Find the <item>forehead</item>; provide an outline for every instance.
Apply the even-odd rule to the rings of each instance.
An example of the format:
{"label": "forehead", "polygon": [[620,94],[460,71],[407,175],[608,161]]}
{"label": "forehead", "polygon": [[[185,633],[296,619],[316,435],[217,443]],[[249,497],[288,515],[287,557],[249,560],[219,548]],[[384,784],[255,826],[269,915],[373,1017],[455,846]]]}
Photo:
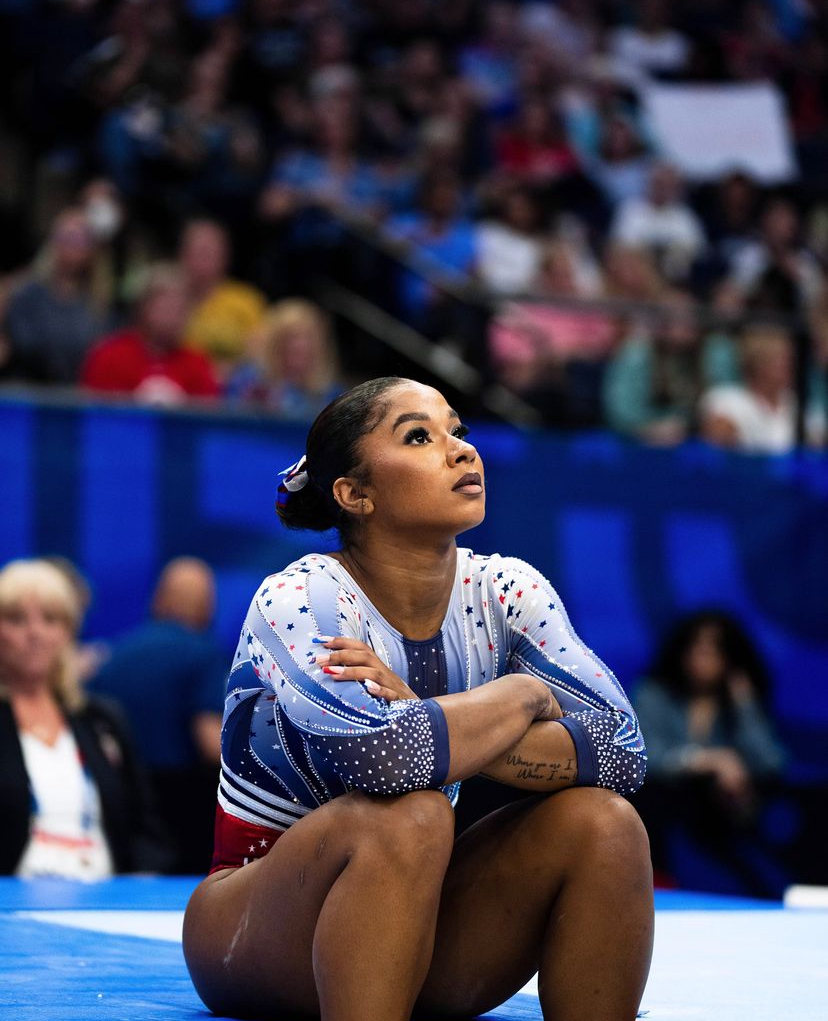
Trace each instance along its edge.
{"label": "forehead", "polygon": [[429,386],[413,381],[407,380],[392,388],[385,396],[385,413],[379,426],[391,428],[399,414],[415,413],[437,418],[447,418],[453,412],[443,395],[437,390]]}

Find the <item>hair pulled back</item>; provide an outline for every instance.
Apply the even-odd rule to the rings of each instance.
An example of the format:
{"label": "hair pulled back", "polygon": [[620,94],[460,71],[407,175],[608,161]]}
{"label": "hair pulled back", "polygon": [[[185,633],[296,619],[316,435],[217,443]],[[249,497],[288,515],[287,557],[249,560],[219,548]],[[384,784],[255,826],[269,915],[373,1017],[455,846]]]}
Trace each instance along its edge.
{"label": "hair pulled back", "polygon": [[333,495],[332,486],[337,477],[352,476],[364,483],[369,482],[368,473],[361,463],[359,447],[361,438],[379,425],[388,404],[381,396],[404,381],[401,377],[380,377],[360,384],[337,397],[318,415],[309,431],[306,443],[306,467],[309,481],[302,489],[288,493],[286,499],[277,506],[277,512],[283,524],[290,529],[321,531],[337,528],[343,545],[348,546],[355,520],[340,507]]}

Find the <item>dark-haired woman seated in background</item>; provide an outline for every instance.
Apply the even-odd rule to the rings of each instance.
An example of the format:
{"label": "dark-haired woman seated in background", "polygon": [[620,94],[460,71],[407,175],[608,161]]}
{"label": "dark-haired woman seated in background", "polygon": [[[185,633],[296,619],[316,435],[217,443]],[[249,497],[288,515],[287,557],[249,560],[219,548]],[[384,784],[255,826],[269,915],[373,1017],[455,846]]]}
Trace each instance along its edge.
{"label": "dark-haired woman seated in background", "polygon": [[[311,554],[264,580],[252,600],[228,682],[213,870],[192,897],[185,919],[184,951],[195,986],[211,1010],[242,1017],[321,1016],[324,1021],[408,1021],[413,1009],[448,1017],[474,1017],[510,997],[537,971],[546,1021],[633,1021],[647,977],[652,945],[652,881],[646,833],[634,809],[620,796],[639,788],[645,771],[644,747],[633,710],[615,678],[576,637],[556,593],[540,573],[517,559],[456,548],[455,537],[483,520],[485,495],[483,466],[458,417],[437,391],[408,380],[387,377],[356,387],[326,407],[310,429],[305,457],[285,473],[280,517],[288,527],[340,530],[340,552]],[[489,815],[455,841],[453,804],[461,780],[480,773],[537,795]],[[514,478],[516,495],[531,487],[531,478]]]}
{"label": "dark-haired woman seated in background", "polygon": [[[648,785],[635,800],[646,821],[653,845],[653,863],[681,881],[681,864],[676,860],[674,842],[679,831],[724,866],[738,885],[730,890],[766,896],[780,894],[783,880],[778,869],[759,854],[757,824],[764,796],[779,779],[784,757],[763,704],[767,694],[768,676],[756,649],[740,625],[725,613],[705,609],[681,620],[667,636],[649,674],[635,691],[634,702],[648,745]],[[728,881],[715,873],[709,881],[714,887]],[[703,875],[694,875],[691,881],[697,888],[705,883]]]}

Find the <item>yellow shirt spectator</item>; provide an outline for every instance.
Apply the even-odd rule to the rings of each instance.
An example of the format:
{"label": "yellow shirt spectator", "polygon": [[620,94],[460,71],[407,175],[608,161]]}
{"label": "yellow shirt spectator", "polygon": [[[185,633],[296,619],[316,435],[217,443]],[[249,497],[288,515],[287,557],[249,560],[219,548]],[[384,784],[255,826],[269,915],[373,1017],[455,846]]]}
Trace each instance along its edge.
{"label": "yellow shirt spectator", "polygon": [[217,284],[209,294],[194,306],[187,327],[188,345],[204,353],[218,363],[235,363],[243,357],[246,337],[260,324],[266,307],[265,297],[256,289],[245,283],[233,280],[224,280]]}

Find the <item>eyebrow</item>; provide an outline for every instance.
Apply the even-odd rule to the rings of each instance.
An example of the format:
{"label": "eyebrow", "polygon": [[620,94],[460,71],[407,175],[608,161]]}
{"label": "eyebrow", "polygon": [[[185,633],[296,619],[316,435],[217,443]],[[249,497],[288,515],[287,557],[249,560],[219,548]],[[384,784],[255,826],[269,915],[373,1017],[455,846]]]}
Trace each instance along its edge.
{"label": "eyebrow", "polygon": [[[427,414],[422,412],[408,412],[398,416],[392,427],[392,433],[403,423],[411,421],[429,421],[431,417]],[[449,409],[448,420],[459,419],[459,414],[453,409]]]}

